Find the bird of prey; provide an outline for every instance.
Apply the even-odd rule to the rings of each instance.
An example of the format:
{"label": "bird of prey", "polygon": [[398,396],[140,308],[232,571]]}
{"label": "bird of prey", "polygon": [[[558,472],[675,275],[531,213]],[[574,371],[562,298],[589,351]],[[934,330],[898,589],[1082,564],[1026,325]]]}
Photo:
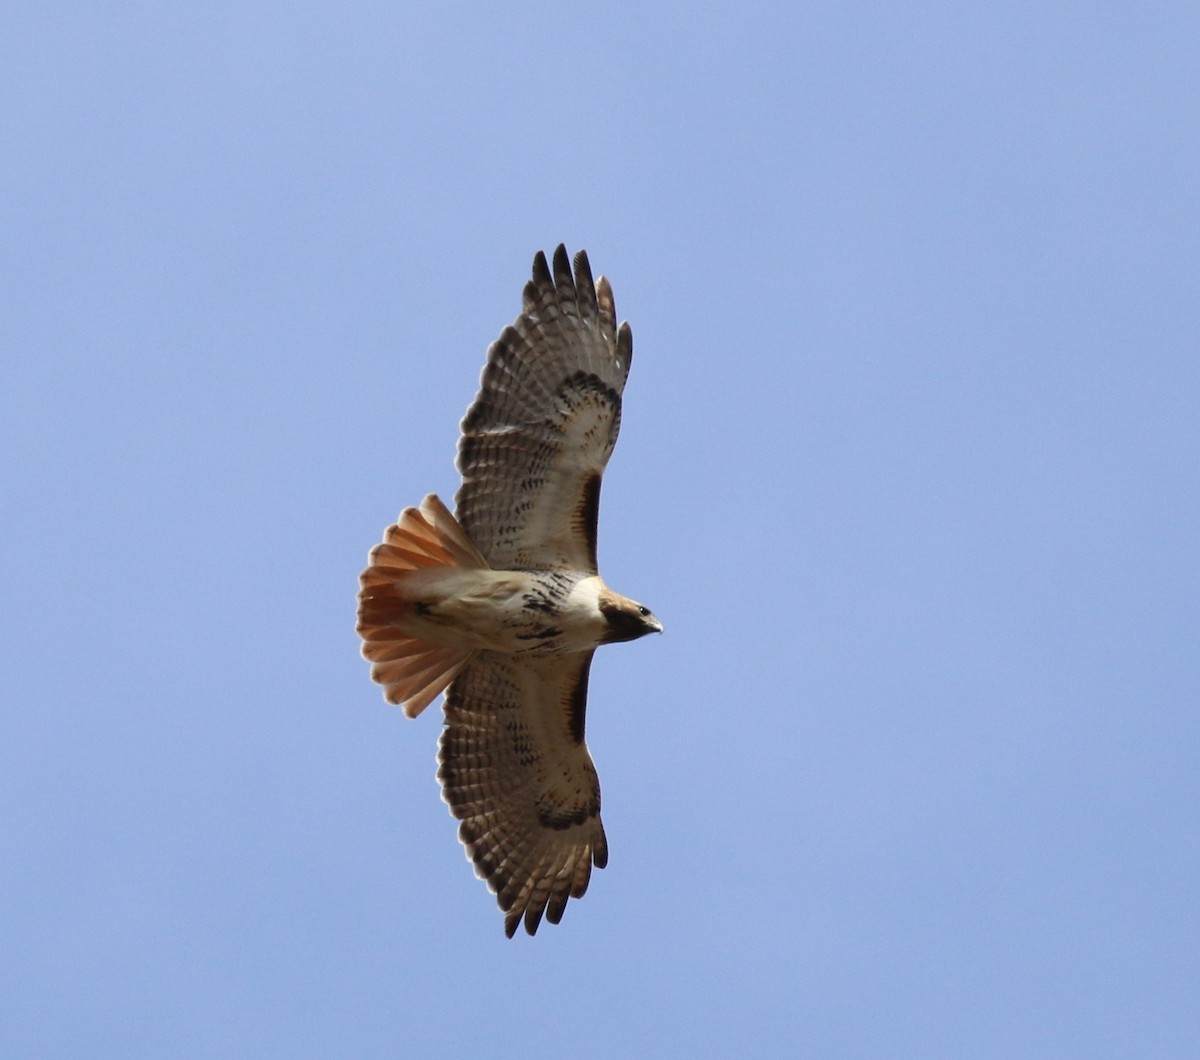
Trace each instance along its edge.
{"label": "bird of prey", "polygon": [[663,629],[649,609],[607,587],[597,571],[597,528],[601,478],[617,439],[624,388],[633,353],[630,325],[617,324],[612,290],[604,276],[594,281],[585,251],[570,259],[561,244],[550,262],[538,251],[524,292],[522,313],[489,348],[479,392],[462,421],[457,463],[462,479],[453,515],[434,494],[404,511],[372,551],[360,581],[358,625],[364,655],[386,698],[414,718],[444,690],[445,725],[440,739],[438,777],[470,860],[497,896],[509,938],[522,921],[531,936],[543,918],[558,924],[568,899],[586,893],[592,866],[604,868],[608,855],[597,774],[583,738],[588,678],[594,650],[601,644],[629,641]]}

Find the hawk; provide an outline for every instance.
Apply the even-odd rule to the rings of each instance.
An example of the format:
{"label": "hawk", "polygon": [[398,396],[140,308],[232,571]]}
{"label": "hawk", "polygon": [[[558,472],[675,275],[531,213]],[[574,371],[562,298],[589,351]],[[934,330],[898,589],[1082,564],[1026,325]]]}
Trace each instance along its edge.
{"label": "hawk", "polygon": [[597,774],[584,739],[589,670],[596,647],[663,631],[648,608],[608,588],[597,572],[597,529],[601,478],[618,436],[623,391],[633,355],[630,325],[617,325],[612,290],[604,276],[595,281],[583,250],[571,261],[561,244],[549,264],[541,251],[535,256],[520,315],[489,348],[478,394],[462,422],[457,463],[462,479],[453,515],[434,494],[404,511],[372,551],[360,581],[358,624],[363,654],[386,699],[415,718],[444,690],[445,725],[440,738],[438,777],[468,856],[497,897],[510,938],[521,922],[532,936],[542,920],[559,923],[568,899],[585,894],[593,865],[604,868],[608,855]]}

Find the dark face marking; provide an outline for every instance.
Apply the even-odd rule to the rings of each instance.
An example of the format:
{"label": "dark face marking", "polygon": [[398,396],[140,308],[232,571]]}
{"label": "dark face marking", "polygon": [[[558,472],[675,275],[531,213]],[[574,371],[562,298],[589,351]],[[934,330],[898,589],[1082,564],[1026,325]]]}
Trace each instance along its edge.
{"label": "dark face marking", "polygon": [[604,639],[604,643],[613,643],[634,640],[654,632],[661,632],[662,626],[649,610],[645,607],[625,598],[612,596],[606,597],[602,595],[599,606],[609,625],[609,631]]}

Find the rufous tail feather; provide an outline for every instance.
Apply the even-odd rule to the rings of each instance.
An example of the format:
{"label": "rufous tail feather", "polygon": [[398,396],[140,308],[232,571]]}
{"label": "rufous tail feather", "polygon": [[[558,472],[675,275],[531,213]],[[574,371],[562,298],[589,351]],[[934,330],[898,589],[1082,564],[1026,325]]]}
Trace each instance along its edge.
{"label": "rufous tail feather", "polygon": [[401,628],[411,621],[421,605],[418,596],[407,584],[415,578],[413,573],[439,567],[485,569],[489,566],[452,514],[435,495],[428,495],[418,508],[408,507],[385,533],[383,542],[371,551],[368,566],[361,575],[357,631],[363,639],[362,654],[372,664],[371,677],[382,686],[386,701],[402,705],[406,715],[414,718],[444,690],[471,657],[472,650],[430,643],[413,636]]}

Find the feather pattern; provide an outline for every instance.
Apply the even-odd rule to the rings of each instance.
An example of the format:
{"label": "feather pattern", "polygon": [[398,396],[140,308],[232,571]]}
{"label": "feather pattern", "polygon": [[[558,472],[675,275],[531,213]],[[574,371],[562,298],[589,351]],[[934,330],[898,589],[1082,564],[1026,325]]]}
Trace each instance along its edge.
{"label": "feather pattern", "polygon": [[470,648],[432,643],[414,636],[411,627],[416,604],[410,587],[414,572],[453,568],[483,570],[486,562],[439,499],[431,493],[418,508],[408,508],[385,533],[383,542],[370,551],[368,566],[360,577],[358,632],[363,639],[362,654],[372,664],[372,679],[383,686],[386,700],[402,705],[408,717],[417,717],[445,688],[470,657]]}
{"label": "feather pattern", "polygon": [[617,327],[612,289],[603,276],[594,282],[586,252],[576,254],[573,273],[565,248],[560,245],[553,254],[553,271],[541,251],[535,258],[532,278],[525,287],[522,313],[489,349],[478,395],[463,420],[457,464],[464,480],[456,498],[458,520],[489,563],[497,569],[556,567],[597,573],[596,530],[601,476],[615,445],[620,425],[622,396],[632,357],[632,334],[626,322]]}
{"label": "feather pattern", "polygon": [[592,651],[547,658],[521,657],[485,651],[476,653],[448,689],[445,706],[446,725],[441,738],[438,774],[444,797],[460,824],[459,836],[478,872],[493,890],[506,917],[506,932],[510,938],[523,918],[527,932],[533,935],[543,915],[552,923],[559,923],[568,898],[585,894],[592,866],[605,867],[608,846],[600,819],[600,789],[596,772],[581,734],[573,724],[572,707],[585,696]]}
{"label": "feather pattern", "polygon": [[478,394],[463,420],[457,459],[463,482],[456,498],[457,520],[434,495],[404,512],[372,552],[361,578],[358,628],[374,679],[383,685],[385,697],[414,717],[445,689],[438,777],[468,856],[498,899],[509,938],[522,926],[532,936],[543,919],[558,924],[569,900],[585,894],[593,867],[603,868],[608,858],[597,775],[585,742],[588,679],[595,647],[661,632],[662,626],[647,608],[610,590],[598,575],[596,538],[602,476],[618,436],[623,393],[633,353],[629,325],[617,324],[611,287],[603,277],[594,280],[584,251],[571,262],[561,244],[551,258],[537,253],[520,315],[490,347]]}

